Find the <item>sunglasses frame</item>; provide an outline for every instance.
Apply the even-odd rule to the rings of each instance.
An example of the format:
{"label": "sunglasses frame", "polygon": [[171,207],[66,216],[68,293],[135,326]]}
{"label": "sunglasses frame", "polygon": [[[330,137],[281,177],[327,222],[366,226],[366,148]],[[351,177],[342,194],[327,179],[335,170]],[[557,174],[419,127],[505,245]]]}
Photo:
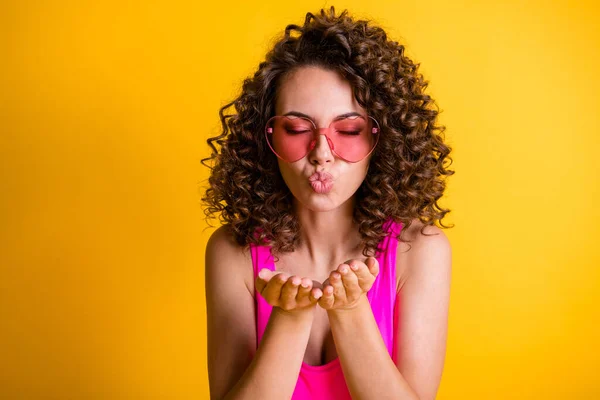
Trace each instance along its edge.
{"label": "sunglasses frame", "polygon": [[[270,118],[265,125],[265,139],[272,152],[281,160],[288,163],[293,163],[305,157],[313,150],[316,145],[317,141],[319,135],[325,135],[330,150],[337,156],[347,162],[352,163],[356,163],[361,161],[372,153],[378,144],[381,130],[380,126],[377,120],[371,116],[367,115],[367,117],[373,120],[375,124],[372,128],[371,133],[376,136],[376,141],[371,150],[363,157],[359,160],[353,161],[348,160],[340,155],[335,151],[333,143],[329,136],[331,130],[332,124],[338,121],[346,119],[352,119],[352,117],[348,117],[332,120],[327,128],[318,128],[312,120],[308,118],[299,116],[277,115]],[[278,118],[286,118],[291,120],[302,119],[310,122],[313,127],[313,137],[310,143],[308,151],[301,157],[296,160],[292,161],[287,160],[280,156],[272,147],[267,135],[272,134],[272,128],[269,127],[269,123],[273,120]],[[364,116],[356,117],[359,118],[367,119]]]}

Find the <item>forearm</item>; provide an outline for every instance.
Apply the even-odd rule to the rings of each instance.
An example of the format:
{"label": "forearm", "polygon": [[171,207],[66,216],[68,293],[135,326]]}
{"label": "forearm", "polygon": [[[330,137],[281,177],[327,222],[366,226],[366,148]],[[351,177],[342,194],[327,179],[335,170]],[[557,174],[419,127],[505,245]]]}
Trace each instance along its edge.
{"label": "forearm", "polygon": [[353,399],[365,400],[370,399],[406,399],[414,400],[418,397],[401,374],[390,356],[380,333],[367,298],[363,295],[356,308],[349,310],[329,310],[328,315],[333,336],[346,382]]}
{"label": "forearm", "polygon": [[274,306],[258,348],[250,364],[236,385],[229,391],[224,400],[251,399],[279,400],[291,398],[296,384],[309,338],[315,310],[309,310],[286,312]]}

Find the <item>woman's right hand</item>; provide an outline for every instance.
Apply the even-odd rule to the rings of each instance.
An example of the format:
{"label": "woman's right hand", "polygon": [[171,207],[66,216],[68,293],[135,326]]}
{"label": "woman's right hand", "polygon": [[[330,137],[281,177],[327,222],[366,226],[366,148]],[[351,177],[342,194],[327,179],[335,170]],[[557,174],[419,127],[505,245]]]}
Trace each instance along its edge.
{"label": "woman's right hand", "polygon": [[256,289],[261,295],[271,306],[276,307],[289,312],[312,308],[318,303],[318,299],[323,295],[321,288],[317,287],[319,283],[308,278],[302,278],[282,272],[272,271],[265,268],[260,271],[255,281],[255,285]]}

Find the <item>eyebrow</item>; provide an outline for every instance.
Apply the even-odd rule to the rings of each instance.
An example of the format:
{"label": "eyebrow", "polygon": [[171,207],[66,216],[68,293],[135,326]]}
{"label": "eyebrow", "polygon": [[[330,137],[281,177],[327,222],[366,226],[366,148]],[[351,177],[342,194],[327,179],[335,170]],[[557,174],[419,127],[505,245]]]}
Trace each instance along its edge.
{"label": "eyebrow", "polygon": [[[306,114],[296,111],[291,111],[282,115],[285,116],[291,115],[294,116],[307,118],[315,122],[314,118]],[[364,118],[365,117],[361,114],[357,112],[349,112],[337,116],[333,119],[347,118],[353,116],[359,116]]]}

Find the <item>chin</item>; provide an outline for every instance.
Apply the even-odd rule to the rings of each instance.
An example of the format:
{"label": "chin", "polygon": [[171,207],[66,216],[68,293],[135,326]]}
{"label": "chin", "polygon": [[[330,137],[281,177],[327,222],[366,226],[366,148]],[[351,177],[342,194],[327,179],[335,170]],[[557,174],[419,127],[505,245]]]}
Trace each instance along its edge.
{"label": "chin", "polygon": [[310,187],[310,191],[307,195],[305,192],[302,196],[295,196],[295,201],[301,204],[305,208],[315,212],[325,212],[337,209],[345,205],[348,201],[352,201],[352,194],[347,199],[346,197],[340,198],[339,194],[335,194],[334,190],[326,194],[319,194],[315,192]]}

